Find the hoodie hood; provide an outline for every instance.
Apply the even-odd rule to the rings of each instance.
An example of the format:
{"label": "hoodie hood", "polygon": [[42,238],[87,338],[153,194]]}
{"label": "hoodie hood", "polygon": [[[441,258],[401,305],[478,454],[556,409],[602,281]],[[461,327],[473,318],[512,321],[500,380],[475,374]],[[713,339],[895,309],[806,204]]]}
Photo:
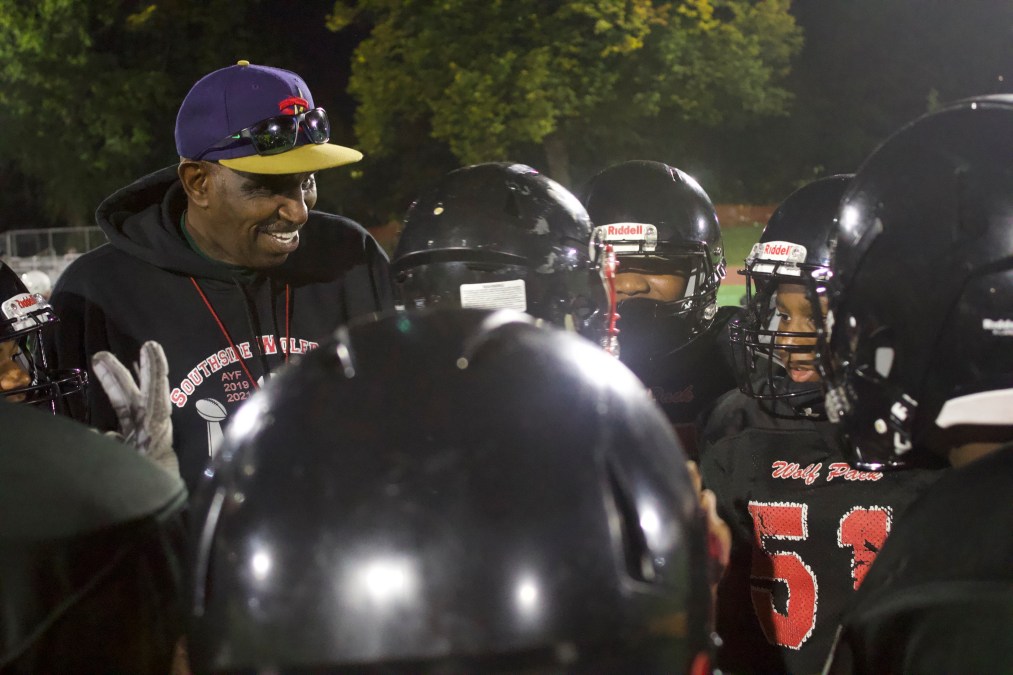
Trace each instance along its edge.
{"label": "hoodie hood", "polygon": [[[181,217],[187,205],[186,195],[178,178],[176,165],[172,165],[141,178],[107,197],[97,209],[96,220],[113,246],[133,257],[167,271],[191,277],[234,283],[238,270],[233,266],[211,260],[194,251],[187,242],[179,226]],[[330,281],[347,269],[361,263],[371,237],[362,226],[346,218],[312,210],[301,232],[302,243],[279,267],[259,271],[261,276],[269,276],[280,282],[298,284]],[[382,261],[386,264],[386,257],[381,252]]]}
{"label": "hoodie hood", "polygon": [[228,281],[235,275],[234,270],[205,258],[189,247],[179,227],[180,218],[186,207],[186,196],[177,174],[177,165],[173,165],[141,178],[112,194],[101,203],[96,213],[96,220],[113,246],[134,257],[165,270],[199,278],[210,278]]}

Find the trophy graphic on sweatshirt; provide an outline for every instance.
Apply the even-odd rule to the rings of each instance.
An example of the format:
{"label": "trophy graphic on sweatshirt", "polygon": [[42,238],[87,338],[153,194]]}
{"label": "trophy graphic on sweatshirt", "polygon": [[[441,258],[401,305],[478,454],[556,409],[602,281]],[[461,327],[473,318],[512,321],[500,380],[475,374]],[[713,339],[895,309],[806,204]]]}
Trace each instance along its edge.
{"label": "trophy graphic on sweatshirt", "polygon": [[213,458],[220,448],[223,440],[222,423],[228,415],[226,408],[222,403],[212,398],[205,398],[197,401],[195,405],[197,413],[207,422],[208,454],[209,458]]}

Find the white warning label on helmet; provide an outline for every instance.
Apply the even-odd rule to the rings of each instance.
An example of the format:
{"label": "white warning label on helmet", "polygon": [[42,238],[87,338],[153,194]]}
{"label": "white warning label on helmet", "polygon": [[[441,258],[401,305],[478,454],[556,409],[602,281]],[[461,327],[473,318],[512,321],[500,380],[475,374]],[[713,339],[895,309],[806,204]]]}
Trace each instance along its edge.
{"label": "white warning label on helmet", "polygon": [[795,263],[799,263],[804,262],[807,254],[807,250],[804,246],[782,241],[772,241],[756,244],[759,248],[758,257],[765,260],[785,261]]}
{"label": "white warning label on helmet", "polygon": [[28,293],[21,293],[9,298],[2,303],[2,311],[5,318],[11,320],[13,330],[18,331],[23,330],[40,323],[35,317],[31,316],[32,313],[42,308],[39,297]]}
{"label": "white warning label on helmet", "polygon": [[651,224],[641,223],[613,223],[594,227],[592,234],[592,259],[596,257],[594,250],[595,244],[612,244],[615,253],[648,252],[653,252],[657,245],[657,227]]}
{"label": "white warning label on helmet", "polygon": [[460,289],[460,303],[462,308],[495,309],[512,309],[522,311],[527,311],[526,294],[526,287],[523,279],[517,279],[508,281],[473,284],[461,284]]}

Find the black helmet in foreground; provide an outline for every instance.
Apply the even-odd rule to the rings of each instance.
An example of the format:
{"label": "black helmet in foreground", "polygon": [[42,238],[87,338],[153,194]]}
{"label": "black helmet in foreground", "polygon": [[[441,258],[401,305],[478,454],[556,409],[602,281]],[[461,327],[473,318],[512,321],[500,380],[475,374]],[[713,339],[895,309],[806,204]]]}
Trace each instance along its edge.
{"label": "black helmet in foreground", "polygon": [[626,367],[584,340],[560,330],[538,327],[517,311],[457,310],[407,312],[349,326],[268,384],[237,413],[210,476],[195,496],[195,583],[189,649],[195,672],[313,668],[315,672],[453,673],[683,673],[705,659],[709,605],[704,526],[682,451],[665,418]]}
{"label": "black helmet in foreground", "polygon": [[[827,309],[826,287],[830,276],[831,243],[836,233],[839,204],[852,175],[842,174],[819,179],[794,191],[778,206],[745,261],[745,269],[740,272],[746,277],[746,310],[743,316],[729,325],[730,340],[736,348],[737,372],[742,392],[765,403],[765,409],[777,416],[817,419],[825,417],[822,393],[815,356],[817,343],[826,340],[824,317]],[[787,306],[787,297],[796,296],[808,307]],[[809,317],[797,316],[797,309]]]}
{"label": "black helmet in foreground", "polygon": [[999,428],[1013,424],[1013,95],[964,100],[916,120],[893,135],[863,163],[842,200],[831,287],[832,327],[825,367],[829,372],[826,408],[830,418],[839,420],[860,466],[875,468],[898,467],[932,458],[945,448],[940,440],[951,427]]}
{"label": "black helmet in foreground", "polygon": [[391,265],[399,304],[408,310],[429,307],[448,307],[519,310],[558,326],[578,332],[603,347],[608,347],[612,303],[599,266],[588,251],[592,225],[583,206],[567,189],[527,165],[503,162],[474,165],[451,171],[410,206]]}
{"label": "black helmet in foreground", "polygon": [[35,675],[41,673],[129,673],[133,675],[166,675],[172,667],[174,650],[185,628],[186,590],[187,492],[182,482],[136,451],[69,419],[0,399],[0,485],[0,606],[4,607],[0,640],[0,672],[9,675]]}
{"label": "black helmet in foreground", "polygon": [[62,409],[63,399],[70,395],[83,395],[87,382],[87,375],[81,370],[73,369],[56,371],[48,366],[44,344],[48,332],[59,320],[43,295],[30,293],[16,272],[0,260],[0,351],[3,359],[12,361],[23,375],[11,379],[17,382],[16,386],[4,387],[0,394],[16,402],[25,402],[55,412]]}
{"label": "black helmet in foreground", "polygon": [[626,362],[643,362],[681,348],[708,329],[717,313],[717,293],[725,271],[725,259],[717,215],[709,197],[700,185],[688,174],[661,162],[636,160],[611,166],[593,177],[581,191],[582,200],[594,225],[594,241],[614,246],[618,262],[618,274],[633,272],[648,275],[675,275],[684,280],[685,288],[676,299],[659,300],[630,296],[618,298],[620,356]]}

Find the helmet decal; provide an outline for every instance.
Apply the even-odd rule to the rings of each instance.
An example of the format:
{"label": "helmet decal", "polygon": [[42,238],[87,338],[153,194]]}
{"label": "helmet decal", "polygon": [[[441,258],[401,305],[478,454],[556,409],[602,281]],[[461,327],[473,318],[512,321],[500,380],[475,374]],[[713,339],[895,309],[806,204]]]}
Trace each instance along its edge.
{"label": "helmet decal", "polygon": [[11,326],[14,331],[24,331],[31,327],[44,325],[38,316],[48,305],[41,296],[27,293],[21,293],[5,300],[2,305],[3,316],[11,321]]}
{"label": "helmet decal", "polygon": [[487,309],[511,309],[524,312],[527,308],[525,282],[522,278],[508,281],[467,284],[460,285],[460,306],[464,308]]}
{"label": "helmet decal", "polygon": [[[651,224],[639,223],[614,223],[595,227],[592,236],[592,242],[602,242],[612,245],[615,253],[644,253],[655,252],[657,245],[657,227]],[[592,257],[594,253],[592,245]]]}

